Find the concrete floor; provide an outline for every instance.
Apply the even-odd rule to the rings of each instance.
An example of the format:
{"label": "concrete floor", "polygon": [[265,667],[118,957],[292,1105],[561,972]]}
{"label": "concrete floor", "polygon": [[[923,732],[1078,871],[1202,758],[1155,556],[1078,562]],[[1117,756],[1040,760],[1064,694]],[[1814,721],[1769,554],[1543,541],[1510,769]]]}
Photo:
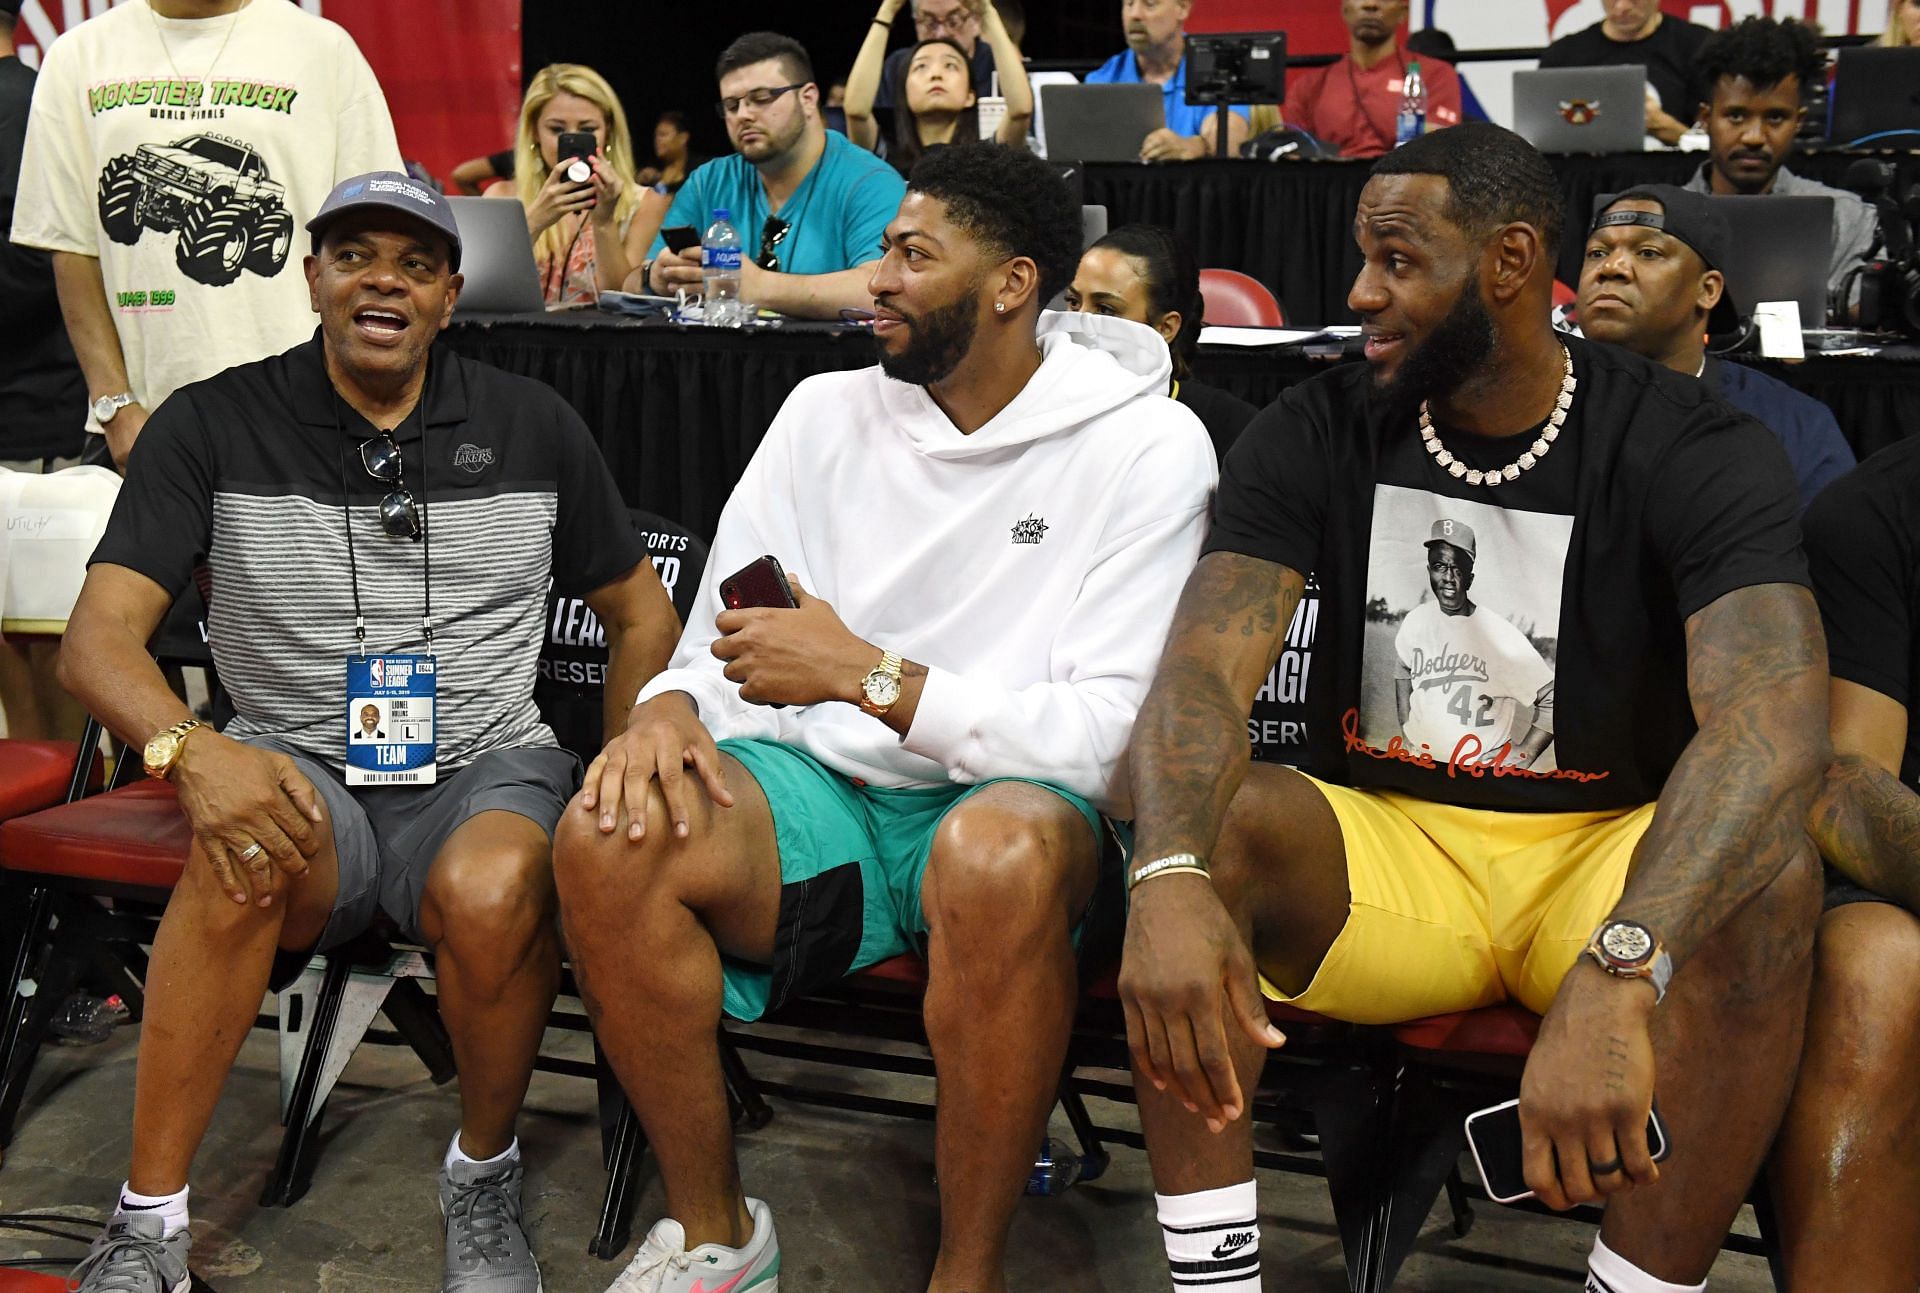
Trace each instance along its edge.
{"label": "concrete floor", "polygon": [[[194,1270],[219,1293],[314,1290],[331,1293],[415,1293],[436,1288],[442,1259],[433,1175],[457,1116],[453,1089],[433,1087],[410,1051],[367,1045],[354,1057],[328,1107],[322,1154],[310,1193],[291,1210],[263,1209],[256,1202],[278,1144],[276,1047],[273,1036],[256,1030],[244,1048],[193,1178]],[[772,1203],[782,1239],[786,1293],[911,1293],[923,1287],[938,1231],[929,1124],[807,1107],[775,1100],[775,1121],[741,1139],[742,1172],[750,1191]],[[126,1027],[102,1046],[46,1050],[0,1174],[0,1214],[41,1211],[102,1216],[126,1170],[137,1027]],[[1107,1176],[1056,1199],[1027,1199],[1017,1214],[1009,1265],[1013,1287],[1057,1293],[1161,1293],[1168,1288],[1144,1155],[1121,1148]],[[526,1215],[548,1291],[578,1293],[603,1289],[620,1267],[586,1253],[603,1186],[592,1088],[583,1080],[537,1073],[520,1131],[529,1167]],[[1470,1235],[1454,1242],[1437,1212],[1395,1286],[1402,1291],[1578,1288],[1593,1233],[1584,1225],[1508,1212],[1483,1203]],[[1324,1187],[1315,1178],[1264,1172],[1260,1181],[1265,1288],[1332,1293],[1345,1288],[1344,1268]],[[1757,1293],[1772,1288],[1761,1260],[1728,1254],[1713,1271],[1715,1293]],[[0,1258],[78,1256],[78,1244],[0,1231]],[[637,1211],[636,1240],[663,1206],[650,1166]],[[586,1038],[554,1031],[549,1053],[588,1056]],[[766,1057],[748,1057],[755,1071],[774,1078],[784,1066]],[[1124,1119],[1124,1111],[1096,1109],[1096,1117]]]}

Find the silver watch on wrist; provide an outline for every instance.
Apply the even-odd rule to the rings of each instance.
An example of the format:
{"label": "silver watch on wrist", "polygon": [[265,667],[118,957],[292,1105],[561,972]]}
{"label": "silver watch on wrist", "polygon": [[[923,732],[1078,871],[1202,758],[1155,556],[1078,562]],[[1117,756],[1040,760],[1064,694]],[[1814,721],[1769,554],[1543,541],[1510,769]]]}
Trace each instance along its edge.
{"label": "silver watch on wrist", "polygon": [[109,395],[93,400],[90,407],[94,419],[103,426],[113,420],[120,410],[136,402],[134,394],[130,391]]}
{"label": "silver watch on wrist", "polygon": [[1617,977],[1645,979],[1656,992],[1656,1005],[1663,1000],[1673,973],[1672,959],[1650,929],[1637,921],[1610,918],[1596,929],[1585,951],[1604,971]]}

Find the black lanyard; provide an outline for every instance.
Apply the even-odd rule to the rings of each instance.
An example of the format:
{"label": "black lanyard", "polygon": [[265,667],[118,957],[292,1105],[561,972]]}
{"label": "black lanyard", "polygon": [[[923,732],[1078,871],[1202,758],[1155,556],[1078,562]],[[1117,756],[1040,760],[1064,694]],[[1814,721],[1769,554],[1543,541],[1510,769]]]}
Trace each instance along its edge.
{"label": "black lanyard", "polygon": [[[418,505],[423,555],[423,593],[424,605],[422,623],[426,654],[433,654],[433,627],[431,618],[430,529],[428,522],[426,478],[427,472],[427,445],[424,412],[427,401],[427,392],[424,386],[412,415],[420,419],[421,443],[420,487]],[[345,429],[340,414],[341,399],[336,391],[333,395],[333,409],[342,449],[341,469],[343,514],[345,518],[355,621],[356,655],[364,659],[366,630],[357,583],[357,558],[352,530],[349,490],[349,473],[346,461]],[[407,422],[404,417],[394,429],[383,433],[393,436],[398,450],[398,432]],[[397,489],[404,477],[403,470],[393,484]]]}

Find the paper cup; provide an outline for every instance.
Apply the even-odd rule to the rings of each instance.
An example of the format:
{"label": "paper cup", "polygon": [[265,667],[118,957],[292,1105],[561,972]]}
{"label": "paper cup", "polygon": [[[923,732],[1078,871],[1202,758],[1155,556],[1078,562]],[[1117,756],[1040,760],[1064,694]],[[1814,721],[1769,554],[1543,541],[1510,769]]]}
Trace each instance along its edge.
{"label": "paper cup", "polygon": [[995,139],[1007,116],[1007,106],[1005,97],[995,96],[982,96],[975,101],[978,121],[978,139],[988,141]]}

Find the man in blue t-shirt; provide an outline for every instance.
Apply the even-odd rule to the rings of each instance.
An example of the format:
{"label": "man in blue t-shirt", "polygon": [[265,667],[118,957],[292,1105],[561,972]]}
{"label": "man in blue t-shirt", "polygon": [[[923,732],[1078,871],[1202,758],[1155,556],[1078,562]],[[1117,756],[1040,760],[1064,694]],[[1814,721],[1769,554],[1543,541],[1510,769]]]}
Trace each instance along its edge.
{"label": "man in blue t-shirt", "polygon": [[[1190,161],[1211,155],[1215,146],[1216,110],[1185,103],[1187,70],[1184,25],[1192,6],[1192,0],[1122,0],[1121,8],[1128,50],[1111,58],[1087,76],[1086,83],[1153,83],[1162,87],[1165,126],[1149,134],[1141,146],[1142,161]],[[1249,134],[1248,113],[1244,107],[1234,106],[1228,117],[1228,146],[1234,156]]]}
{"label": "man in blue t-shirt", "polygon": [[[690,226],[703,231],[718,210],[726,210],[743,243],[741,297],[760,306],[798,317],[835,318],[843,307],[870,307],[869,266],[880,259],[880,236],[905,195],[905,182],[887,163],[824,126],[810,59],[798,42],[769,31],[742,35],[722,53],[717,66],[721,112],[736,153],[701,166],[687,178],[667,214],[662,227]],[[673,253],[657,235],[638,277],[648,291],[669,296],[682,287],[698,291],[701,280],[700,247]]]}
{"label": "man in blue t-shirt", "polygon": [[1635,187],[1608,201],[1596,218],[1583,255],[1577,305],[1580,330],[1591,339],[1622,346],[1675,371],[1699,377],[1718,397],[1755,418],[1779,438],[1793,467],[1803,510],[1826,484],[1855,465],[1855,456],[1828,407],[1766,374],[1706,355],[1705,336],[1729,333],[1738,325],[1738,314],[1722,270],[1731,234],[1725,221],[1707,197],[1668,184]]}

